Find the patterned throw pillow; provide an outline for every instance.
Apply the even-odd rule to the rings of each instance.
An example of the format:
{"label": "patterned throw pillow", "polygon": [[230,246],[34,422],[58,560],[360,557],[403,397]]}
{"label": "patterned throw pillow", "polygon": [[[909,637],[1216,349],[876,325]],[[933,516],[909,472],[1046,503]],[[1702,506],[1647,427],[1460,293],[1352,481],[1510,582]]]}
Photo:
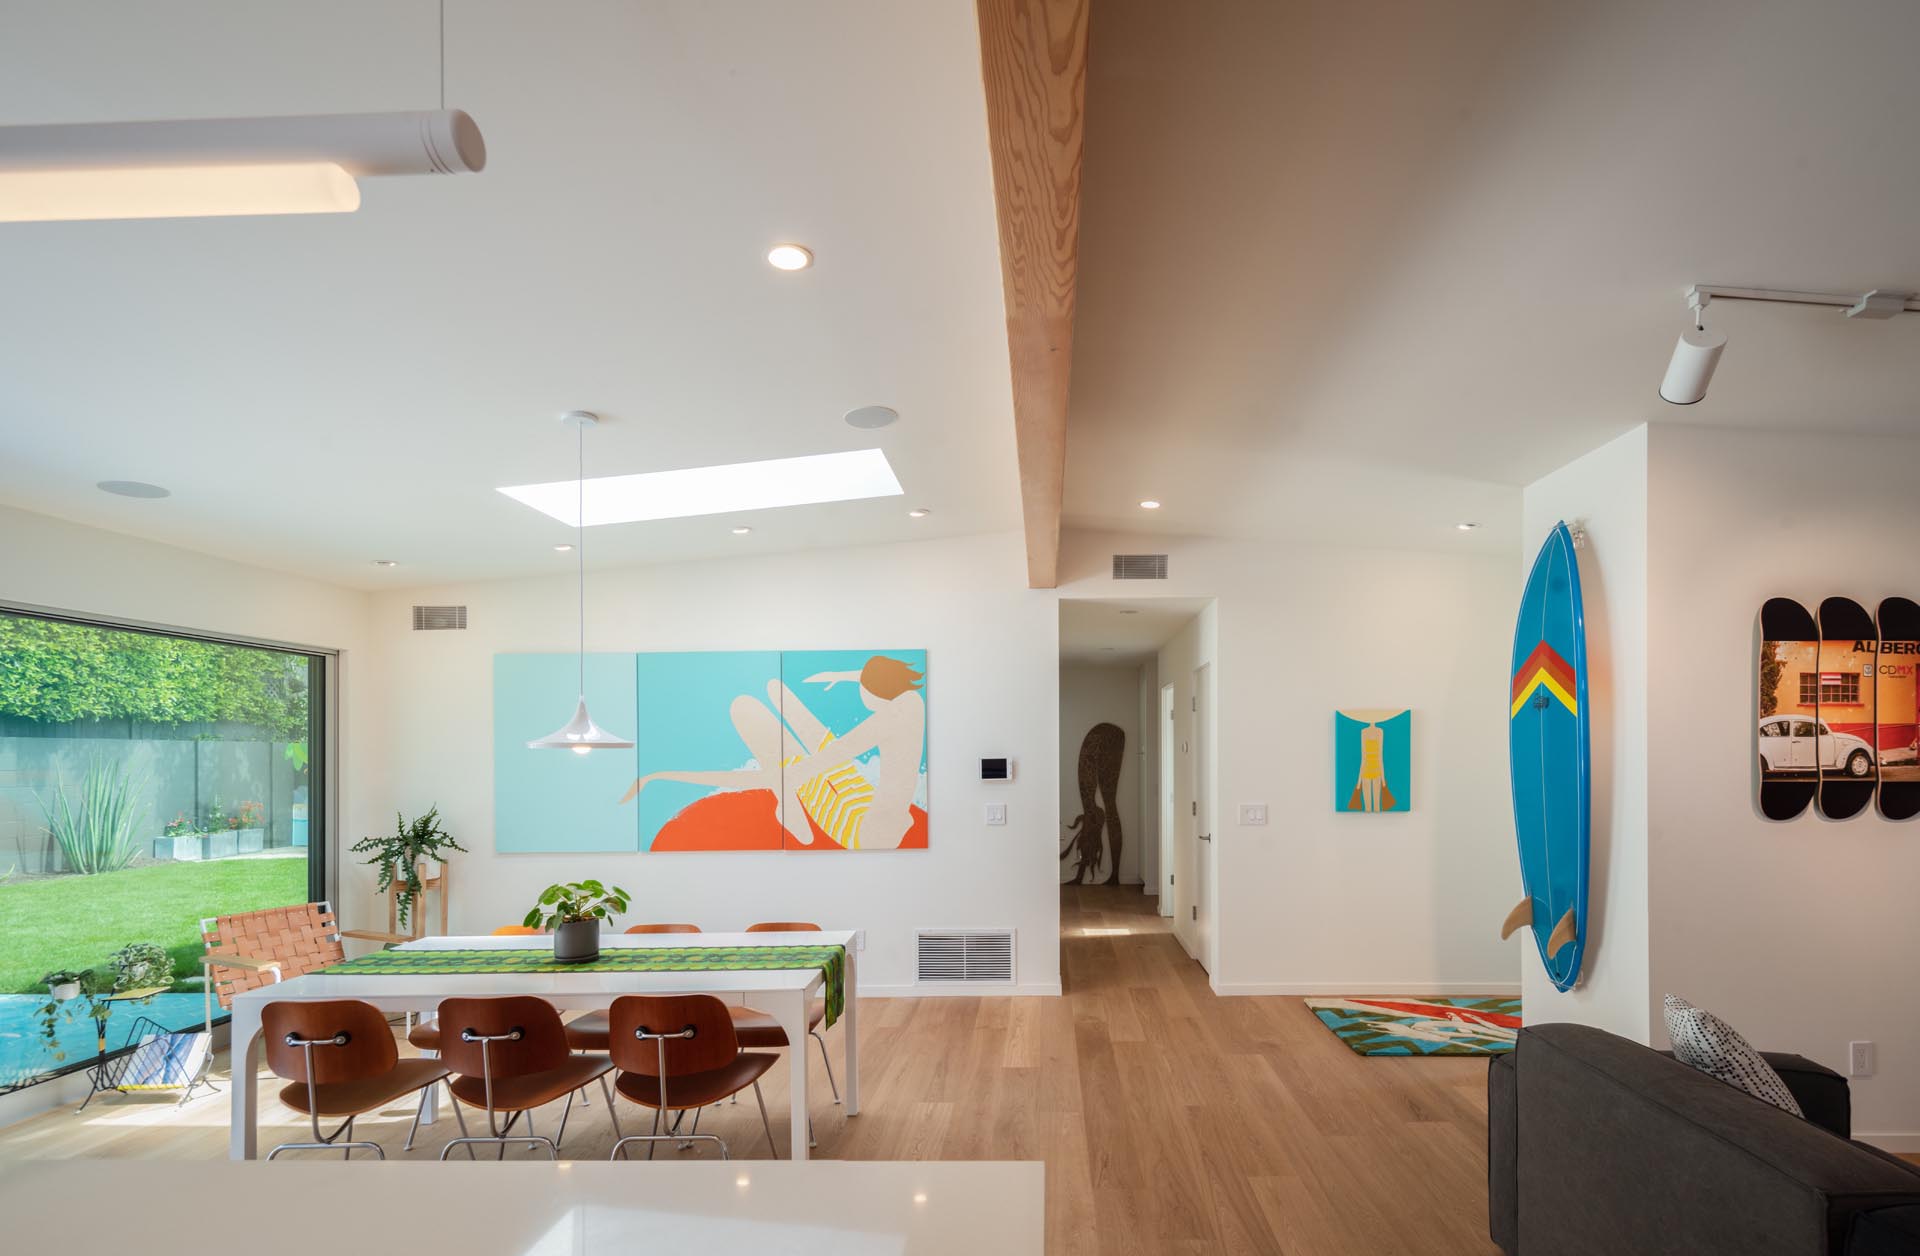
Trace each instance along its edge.
{"label": "patterned throw pillow", "polygon": [[1676,1059],[1798,1117],[1805,1114],[1782,1078],[1738,1032],[1717,1017],[1670,993],[1664,996],[1664,1018]]}

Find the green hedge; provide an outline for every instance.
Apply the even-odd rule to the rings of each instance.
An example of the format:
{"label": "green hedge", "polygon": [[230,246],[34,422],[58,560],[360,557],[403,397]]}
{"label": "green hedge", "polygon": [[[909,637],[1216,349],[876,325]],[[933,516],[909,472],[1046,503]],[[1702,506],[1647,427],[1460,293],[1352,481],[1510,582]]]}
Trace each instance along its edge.
{"label": "green hedge", "polygon": [[271,651],[0,614],[0,713],[48,723],[119,719],[161,724],[229,721],[259,725],[269,730],[274,740],[298,741],[308,734],[308,663],[305,658]]}

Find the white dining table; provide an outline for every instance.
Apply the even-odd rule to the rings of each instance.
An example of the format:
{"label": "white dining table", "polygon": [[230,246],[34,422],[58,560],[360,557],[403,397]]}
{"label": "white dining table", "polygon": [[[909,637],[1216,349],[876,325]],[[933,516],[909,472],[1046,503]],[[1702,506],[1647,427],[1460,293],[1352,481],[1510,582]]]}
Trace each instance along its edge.
{"label": "white dining table", "polygon": [[[270,1002],[358,999],[387,1012],[431,1016],[445,998],[526,995],[542,998],[562,1011],[604,1010],[621,995],[709,994],[764,1010],[781,1024],[787,1037],[791,1104],[790,1159],[803,1162],[809,1158],[807,1059],[806,1043],[809,1003],[822,995],[825,977],[818,968],[743,970],[521,972],[450,974],[310,973],[236,994],[231,1005],[231,1160],[257,1159],[258,1079],[262,1047],[260,1035],[262,1009]],[[840,1021],[844,1063],[840,1094],[848,1117],[860,1112],[857,1025],[856,933],[829,930],[794,933],[611,934],[602,938],[600,948],[841,946],[845,951],[844,1004]],[[543,936],[449,936],[418,939],[398,946],[398,950],[545,950],[552,940]]]}

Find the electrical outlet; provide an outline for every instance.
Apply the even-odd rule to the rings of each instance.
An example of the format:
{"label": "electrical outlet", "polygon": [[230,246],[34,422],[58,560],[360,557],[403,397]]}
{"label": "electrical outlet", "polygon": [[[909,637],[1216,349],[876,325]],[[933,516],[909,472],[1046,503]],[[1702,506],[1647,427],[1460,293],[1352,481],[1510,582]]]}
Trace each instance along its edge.
{"label": "electrical outlet", "polygon": [[991,803],[985,805],[985,823],[990,826],[1003,826],[1007,824],[1007,806],[1003,803]]}
{"label": "electrical outlet", "polygon": [[1267,804],[1241,804],[1239,809],[1240,819],[1240,824],[1244,826],[1265,826],[1268,822]]}
{"label": "electrical outlet", "polygon": [[1853,1041],[1848,1044],[1848,1075],[1852,1077],[1868,1077],[1874,1074],[1876,1066],[1876,1054],[1875,1043],[1871,1041]]}

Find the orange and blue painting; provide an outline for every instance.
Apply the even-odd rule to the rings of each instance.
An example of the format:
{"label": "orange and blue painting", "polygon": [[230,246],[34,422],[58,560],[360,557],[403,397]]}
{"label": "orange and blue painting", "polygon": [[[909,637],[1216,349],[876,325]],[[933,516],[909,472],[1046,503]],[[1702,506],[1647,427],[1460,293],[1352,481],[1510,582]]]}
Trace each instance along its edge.
{"label": "orange and blue painting", "polygon": [[1398,812],[1411,810],[1410,755],[1411,710],[1354,709],[1335,713],[1335,810],[1353,812]]}
{"label": "orange and blue painting", "polygon": [[925,650],[713,652],[638,655],[636,676],[636,776],[620,803],[635,808],[642,851],[823,851],[923,849],[927,846],[927,663]]}

